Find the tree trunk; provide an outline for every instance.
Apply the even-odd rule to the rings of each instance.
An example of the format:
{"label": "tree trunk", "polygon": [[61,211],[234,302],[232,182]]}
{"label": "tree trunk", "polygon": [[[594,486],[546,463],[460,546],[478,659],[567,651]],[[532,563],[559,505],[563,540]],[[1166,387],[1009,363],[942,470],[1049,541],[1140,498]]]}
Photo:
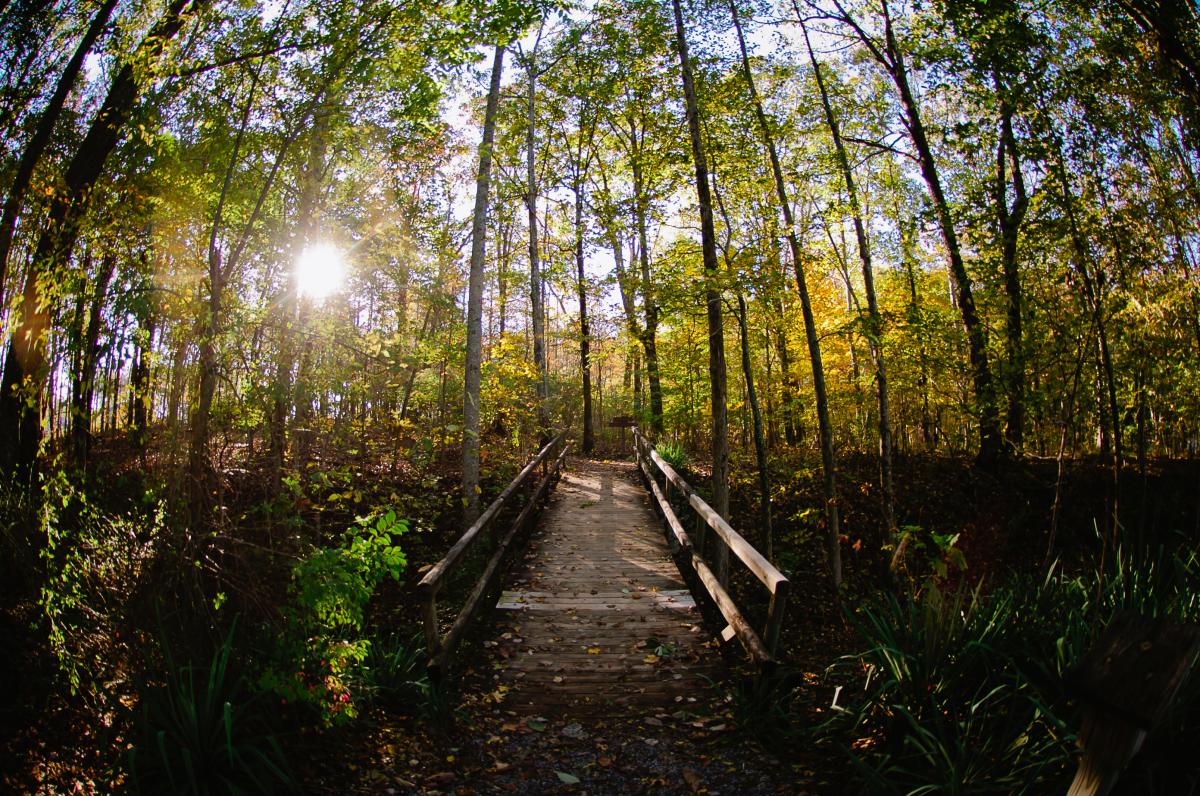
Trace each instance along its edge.
{"label": "tree trunk", "polygon": [[[809,40],[807,28],[801,19],[801,24],[828,126],[835,148],[838,163],[846,186],[850,209],[852,214],[867,303],[866,334],[874,365],[878,407],[879,473],[881,489],[881,505],[886,535],[890,538],[896,538],[898,534],[895,520],[893,462],[890,404],[887,383],[887,373],[883,347],[883,324],[874,284],[872,258],[854,177],[837,118],[834,113],[822,72]],[[747,59],[744,66],[749,72],[749,64]],[[745,60],[745,49],[743,40],[743,57]]]}
{"label": "tree trunk", "polygon": [[581,449],[584,454],[590,454],[594,447],[590,348],[591,338],[587,307],[587,286],[584,265],[584,230],[583,225],[584,187],[581,180],[574,186],[575,200],[575,251],[580,333],[580,359],[583,399],[583,434]]}
{"label": "tree trunk", "polygon": [[88,54],[106,27],[117,0],[104,0],[59,78],[52,96],[39,117],[37,125],[22,153],[0,216],[0,305],[3,304],[8,261],[17,220],[36,167],[50,140],[54,128]]}
{"label": "tree trunk", "polygon": [[[293,372],[296,367],[296,339],[305,332],[303,320],[306,314],[302,308],[298,283],[289,275],[313,237],[313,220],[316,212],[321,183],[326,169],[329,114],[325,112],[319,114],[314,121],[307,157],[302,174],[294,228],[285,283],[279,359],[276,365],[273,406],[270,425],[270,458],[272,470],[271,489],[277,492],[282,488],[282,476],[286,460],[288,439],[287,428],[300,384],[293,382]],[[307,343],[301,343],[302,349],[307,349]]]}
{"label": "tree trunk", "polygon": [[987,354],[986,330],[977,312],[969,276],[966,270],[951,211],[942,186],[940,176],[924,126],[919,107],[911,90],[904,58],[895,37],[888,0],[879,0],[883,16],[885,38],[882,49],[843,8],[839,0],[834,0],[839,11],[874,58],[887,72],[897,90],[904,114],[904,121],[916,152],[919,166],[931,200],[947,254],[953,299],[958,308],[967,338],[969,359],[976,402],[980,444],[977,461],[980,466],[989,469],[998,466],[1004,454],[994,382]]}
{"label": "tree trunk", "polygon": [[[1008,407],[1005,438],[1013,453],[1019,455],[1024,445],[1026,385],[1022,327],[1023,300],[1017,260],[1017,249],[1020,227],[1028,207],[1028,199],[1012,124],[1012,110],[1002,97],[1000,104],[999,140],[996,159],[996,217],[1001,239],[1002,265],[1006,297],[1007,321],[1006,325],[1007,371],[1005,380],[1008,396]],[[1006,176],[1006,166],[1011,162],[1014,200],[1010,210],[1007,203],[1008,180]],[[1002,89],[997,77],[996,88],[999,93]]]}
{"label": "tree trunk", "polygon": [[813,378],[823,470],[823,495],[825,502],[826,544],[832,584],[840,590],[842,580],[840,545],[840,527],[836,483],[836,464],[822,357],[805,272],[803,255],[773,135],[751,74],[747,69],[745,75],[762,137],[769,156],[774,181],[786,229],[803,316]]}
{"label": "tree trunk", "polygon": [[142,321],[142,340],[139,344],[131,379],[131,402],[130,429],[135,446],[144,451],[147,442],[151,403],[151,379],[155,333],[157,324],[154,312],[150,310]]}
{"label": "tree trunk", "polygon": [[70,432],[72,457],[76,466],[82,470],[87,464],[91,445],[92,407],[95,392],[96,374],[100,351],[99,340],[102,324],[102,311],[107,298],[107,291],[115,269],[115,257],[111,254],[105,254],[95,278],[94,291],[89,309],[87,325],[80,355],[77,379],[73,389]]}
{"label": "tree trunk", "polygon": [[652,431],[655,438],[661,437],[664,432],[664,414],[657,347],[657,330],[659,321],[658,308],[655,298],[656,293],[651,278],[647,226],[647,210],[643,175],[640,158],[640,147],[635,152],[632,164],[635,214],[638,239],[638,253],[643,303],[644,327],[641,337],[645,359],[645,369],[648,383]]}
{"label": "tree trunk", "polygon": [[889,72],[899,93],[911,139],[917,152],[923,178],[926,183],[947,252],[955,296],[967,337],[979,425],[980,445],[977,461],[983,468],[992,468],[998,465],[1003,453],[994,384],[986,348],[986,331],[976,309],[969,276],[966,270],[948,202],[945,197],[936,163],[925,130],[919,108],[909,86],[906,68],[894,36],[887,0],[883,0],[887,52],[890,57]]}
{"label": "tree trunk", "polygon": [[504,46],[496,45],[494,53],[492,73],[485,113],[476,184],[476,193],[472,226],[472,241],[468,290],[466,366],[464,381],[463,478],[464,514],[464,527],[470,527],[480,514],[480,401],[481,379],[483,279],[484,275],[486,234],[493,143],[503,67]]}
{"label": "tree trunk", "polygon": [[[284,139],[258,193],[256,203],[243,227],[243,231],[227,255],[222,255],[218,238],[223,220],[223,210],[240,154],[240,149],[254,106],[254,96],[262,66],[254,75],[210,227],[208,246],[208,301],[201,320],[198,349],[198,373],[195,403],[190,414],[191,425],[188,455],[188,504],[192,523],[201,523],[207,512],[211,497],[208,449],[210,413],[217,383],[218,367],[216,343],[221,327],[224,287],[247,242],[250,231],[257,222],[284,157],[294,139],[294,135]],[[308,116],[297,121],[297,129],[303,126]]]}
{"label": "tree trunk", "polygon": [[[726,369],[719,267],[716,252],[716,240],[707,164],[698,106],[680,0],[672,0],[684,97],[696,179],[696,188],[701,224],[701,237],[708,324],[709,370],[711,393],[712,433],[712,489],[713,507],[722,517],[728,517],[729,505],[728,482],[729,459],[728,424],[726,397]],[[728,548],[719,542],[715,545],[714,566],[719,582],[728,583]]]}
{"label": "tree trunk", "polygon": [[0,468],[11,472],[23,480],[32,473],[40,444],[41,391],[47,377],[46,340],[49,324],[49,308],[39,286],[43,279],[52,279],[69,261],[94,187],[110,154],[116,148],[140,92],[134,65],[155,64],[167,42],[177,34],[190,14],[205,4],[205,0],[172,0],[165,15],[151,28],[130,59],[119,69],[97,114],[71,160],[59,190],[52,196],[48,217],[28,269],[22,299],[21,314],[10,339],[0,391]]}
{"label": "tree trunk", "polygon": [[533,342],[533,356],[538,375],[537,389],[538,401],[538,423],[541,442],[549,441],[548,399],[549,395],[548,376],[548,365],[545,338],[545,311],[539,251],[537,206],[538,190],[536,170],[536,87],[538,74],[536,61],[537,49],[542,34],[539,29],[537,42],[529,56],[527,67],[526,160],[526,204],[528,219],[529,247],[530,290]]}

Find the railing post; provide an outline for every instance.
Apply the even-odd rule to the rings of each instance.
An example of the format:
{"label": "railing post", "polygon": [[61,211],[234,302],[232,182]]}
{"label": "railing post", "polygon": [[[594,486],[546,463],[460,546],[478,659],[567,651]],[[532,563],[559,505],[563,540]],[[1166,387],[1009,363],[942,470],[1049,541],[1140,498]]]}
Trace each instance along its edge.
{"label": "railing post", "polygon": [[426,588],[426,599],[424,609],[424,631],[427,657],[431,667],[439,656],[441,644],[436,601],[437,585],[432,585]]}
{"label": "railing post", "polygon": [[764,643],[769,653],[774,657],[781,632],[783,617],[790,589],[790,581],[784,580],[777,583],[771,597],[768,612],[767,625],[764,636]]}

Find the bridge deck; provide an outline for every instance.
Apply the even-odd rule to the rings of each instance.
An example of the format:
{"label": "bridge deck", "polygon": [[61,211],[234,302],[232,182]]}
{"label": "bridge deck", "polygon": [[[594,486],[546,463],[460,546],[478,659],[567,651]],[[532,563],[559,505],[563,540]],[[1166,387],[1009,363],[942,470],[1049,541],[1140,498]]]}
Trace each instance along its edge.
{"label": "bridge deck", "polygon": [[534,535],[524,560],[518,563],[498,604],[499,621],[485,646],[507,692],[504,707],[523,713],[605,716],[630,715],[672,706],[686,709],[704,696],[707,677],[717,677],[720,658],[670,555],[649,499],[630,464],[575,460],[565,473]]}

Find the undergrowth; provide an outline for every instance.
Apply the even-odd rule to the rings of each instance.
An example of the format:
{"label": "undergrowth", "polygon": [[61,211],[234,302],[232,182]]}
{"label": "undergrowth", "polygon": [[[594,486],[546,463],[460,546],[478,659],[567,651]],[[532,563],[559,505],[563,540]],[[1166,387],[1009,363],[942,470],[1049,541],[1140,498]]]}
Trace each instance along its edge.
{"label": "undergrowth", "polygon": [[[1041,793],[1065,788],[1074,765],[1077,708],[1067,688],[1073,669],[1117,611],[1132,610],[1146,616],[1195,621],[1200,615],[1200,565],[1196,554],[1176,555],[1161,551],[1150,554],[1119,552],[1109,566],[1073,576],[1054,566],[1042,578],[1014,577],[989,591],[961,587],[946,591],[931,583],[910,600],[887,593],[873,598],[850,616],[864,649],[838,663],[843,678],[861,685],[843,690],[832,718],[817,731],[819,739],[840,746],[853,764],[860,787],[873,794]],[[1182,736],[1200,743],[1200,729],[1183,721],[1200,707],[1200,689],[1194,685],[1179,698],[1174,713],[1146,744],[1129,779],[1139,781],[1139,793],[1172,793],[1196,787],[1197,775],[1184,770],[1192,765],[1173,756]]]}

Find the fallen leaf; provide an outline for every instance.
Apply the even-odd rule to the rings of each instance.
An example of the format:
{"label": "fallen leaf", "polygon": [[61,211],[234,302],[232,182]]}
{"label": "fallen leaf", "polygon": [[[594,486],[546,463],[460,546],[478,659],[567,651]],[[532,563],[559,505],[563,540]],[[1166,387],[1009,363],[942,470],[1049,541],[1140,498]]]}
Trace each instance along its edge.
{"label": "fallen leaf", "polygon": [[587,648],[587,654],[592,655],[596,655],[601,654],[602,650],[599,646],[595,646]]}
{"label": "fallen leaf", "polygon": [[527,721],[527,726],[532,730],[536,732],[541,732],[545,731],[547,725],[544,720],[532,719]]}
{"label": "fallen leaf", "polygon": [[597,764],[602,767],[609,767],[613,762],[611,758],[606,756],[602,756],[597,759]]}
{"label": "fallen leaf", "polygon": [[572,785],[573,784],[580,784],[580,779],[573,775],[565,772],[555,771],[555,773],[560,781],[564,784]]}
{"label": "fallen leaf", "polygon": [[646,655],[643,659],[644,662],[648,664],[657,664],[660,660],[659,656],[652,654]]}

